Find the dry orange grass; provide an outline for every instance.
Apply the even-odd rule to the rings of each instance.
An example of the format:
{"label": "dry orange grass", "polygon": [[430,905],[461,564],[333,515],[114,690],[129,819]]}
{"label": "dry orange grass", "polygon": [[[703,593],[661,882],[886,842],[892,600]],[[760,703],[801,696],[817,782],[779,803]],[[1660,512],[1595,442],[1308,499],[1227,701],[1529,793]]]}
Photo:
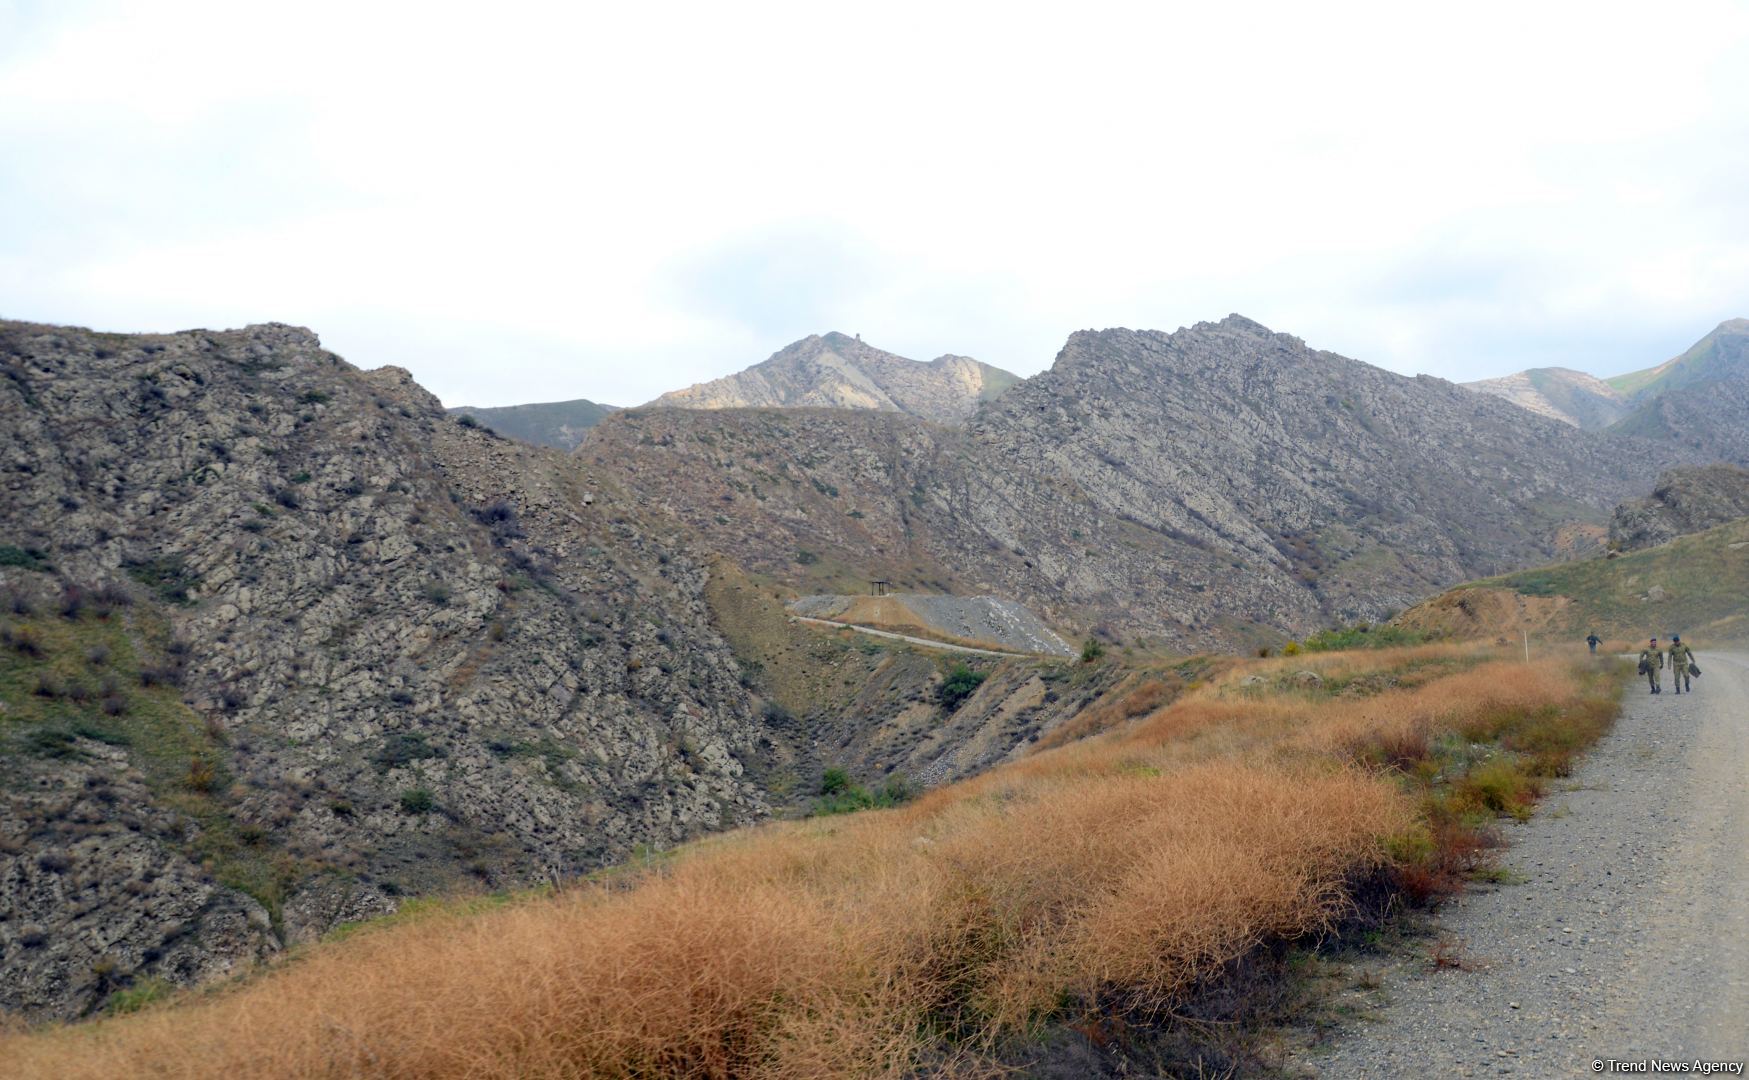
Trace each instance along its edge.
{"label": "dry orange grass", "polygon": [[[1573,689],[1558,666],[1487,661],[1456,675],[1356,702],[1288,694],[1249,702],[1211,687],[1094,739],[1032,757],[897,809],[751,829],[695,845],[629,886],[586,886],[480,913],[444,913],[322,944],[243,984],[96,1024],[10,1037],[0,1046],[9,1074],[25,1077],[205,1076],[582,1077],[898,1076],[944,1047],[966,1059],[1071,1010],[1116,1002],[1141,1016],[1174,1006],[1196,982],[1266,942],[1320,932],[1345,910],[1347,882],[1384,864],[1387,840],[1415,827],[1416,805],[1387,775],[1354,763],[1368,741],[1399,729],[1459,728],[1504,710],[1545,708]],[[1389,666],[1390,655],[1324,662]]]}

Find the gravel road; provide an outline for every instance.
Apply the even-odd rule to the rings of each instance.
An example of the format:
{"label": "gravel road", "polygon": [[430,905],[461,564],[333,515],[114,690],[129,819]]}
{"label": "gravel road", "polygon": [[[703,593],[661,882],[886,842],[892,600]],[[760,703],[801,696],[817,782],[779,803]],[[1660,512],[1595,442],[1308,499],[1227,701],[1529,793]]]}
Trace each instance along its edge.
{"label": "gravel road", "polygon": [[1463,969],[1435,968],[1427,951],[1384,963],[1379,991],[1358,996],[1359,1018],[1327,1045],[1307,1051],[1291,1070],[1311,1076],[1365,1078],[1515,1074],[1555,1078],[1631,1071],[1593,1062],[1671,1061],[1734,1061],[1749,1059],[1749,654],[1701,653],[1694,694],[1673,695],[1666,672],[1664,694],[1648,695],[1643,680],[1630,689],[1619,725],[1589,754],[1570,782],[1546,799],[1531,822],[1509,826],[1503,861],[1513,883],[1473,890],[1441,910],[1435,929],[1463,961]]}
{"label": "gravel road", "polygon": [[959,645],[834,620],[794,615],[792,621],[839,629],[846,629],[868,635],[959,653],[998,657],[1031,658],[1033,654],[999,651]]}

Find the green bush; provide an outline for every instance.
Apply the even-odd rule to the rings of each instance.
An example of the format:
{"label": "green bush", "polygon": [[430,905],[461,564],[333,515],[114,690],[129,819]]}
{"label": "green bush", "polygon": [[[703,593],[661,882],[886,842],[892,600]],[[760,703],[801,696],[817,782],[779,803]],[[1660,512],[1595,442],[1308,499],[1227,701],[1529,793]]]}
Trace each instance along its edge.
{"label": "green bush", "polygon": [[973,694],[987,677],[987,673],[976,671],[964,664],[958,664],[953,667],[938,688],[937,693],[939,701],[943,708],[950,713],[957,709],[966,699]]}
{"label": "green bush", "polygon": [[103,1007],[108,1014],[117,1015],[135,1012],[170,995],[174,988],[168,981],[157,977],[148,977],[112,994]]}
{"label": "green bush", "polygon": [[1105,651],[1104,645],[1095,638],[1089,637],[1084,642],[1081,649],[1080,658],[1083,663],[1092,663],[1104,655]]}
{"label": "green bush", "polygon": [[402,811],[411,814],[427,814],[435,808],[434,794],[426,787],[417,787],[404,790],[400,795],[399,804]]}
{"label": "green bush", "polygon": [[167,555],[151,559],[124,563],[124,570],[133,578],[150,589],[164,601],[178,605],[186,605],[192,602],[189,593],[190,588],[199,584],[198,576],[188,569],[180,557]]}
{"label": "green bush", "polygon": [[415,733],[397,733],[387,737],[370,759],[379,771],[385,773],[395,768],[404,766],[420,760],[447,757],[447,751],[440,747],[431,747],[423,735]]}
{"label": "green bush", "polygon": [[894,807],[915,798],[919,789],[902,776],[892,776],[878,789],[872,792],[862,786],[851,783],[847,773],[841,769],[828,769],[827,780],[838,782],[829,788],[827,782],[822,783],[823,797],[816,802],[813,812],[814,816],[826,816],[870,809]]}
{"label": "green bush", "polygon": [[1388,648],[1424,644],[1436,635],[1387,625],[1374,626],[1364,622],[1348,627],[1338,627],[1308,635],[1301,647],[1308,652],[1348,650],[1364,648]]}
{"label": "green bush", "polygon": [[850,776],[845,769],[837,767],[829,767],[824,772],[820,788],[820,794],[828,796],[843,792],[852,787]]}
{"label": "green bush", "polygon": [[10,545],[0,545],[0,567],[15,567],[31,570],[39,570],[48,568],[42,552],[35,549],[26,549]]}

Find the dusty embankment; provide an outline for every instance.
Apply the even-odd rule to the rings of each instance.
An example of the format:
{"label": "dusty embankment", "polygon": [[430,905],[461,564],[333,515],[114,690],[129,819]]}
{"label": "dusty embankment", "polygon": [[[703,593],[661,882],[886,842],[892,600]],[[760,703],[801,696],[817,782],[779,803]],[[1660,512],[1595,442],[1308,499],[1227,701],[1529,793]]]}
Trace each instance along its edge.
{"label": "dusty embankment", "polygon": [[1477,889],[1449,905],[1435,921],[1440,967],[1427,960],[1427,946],[1358,974],[1357,984],[1375,990],[1354,995],[1362,1018],[1328,1046],[1303,1058],[1306,1073],[1331,1077],[1395,1077],[1516,1073],[1538,1076],[1593,1075],[1596,1062],[1743,1061],[1749,1057],[1749,654],[1703,652],[1693,694],[1651,696],[1642,681],[1628,693],[1621,719],[1567,783],[1525,824],[1505,827],[1510,845],[1501,858],[1506,884]]}

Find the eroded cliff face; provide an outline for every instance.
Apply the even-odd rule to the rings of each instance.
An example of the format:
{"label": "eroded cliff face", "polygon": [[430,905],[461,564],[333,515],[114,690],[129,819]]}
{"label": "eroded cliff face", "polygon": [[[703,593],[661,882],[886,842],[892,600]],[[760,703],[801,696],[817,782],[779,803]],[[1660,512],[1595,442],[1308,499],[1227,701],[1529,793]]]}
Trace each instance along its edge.
{"label": "eroded cliff face", "polygon": [[[85,1009],[108,986],[146,975],[188,979],[320,934],[336,922],[392,908],[397,897],[473,880],[498,888],[584,872],[645,843],[660,845],[766,815],[769,803],[754,774],[774,756],[733,656],[709,623],[701,563],[684,544],[652,533],[625,492],[598,484],[575,460],[458,425],[399,369],[361,372],[323,350],[310,332],[277,324],[224,333],[122,336],[26,324],[0,326],[0,404],[8,437],[0,474],[0,545],[6,552],[7,631],[28,643],[7,653],[16,677],[0,727],[8,761],[0,964],[9,972],[0,1006],[65,1014]],[[130,662],[104,670],[67,655],[104,627]],[[115,730],[76,692],[117,694]],[[105,597],[105,615],[61,609],[72,594]],[[167,701],[129,699],[168,681],[180,684]],[[153,743],[124,725],[151,712]],[[60,691],[24,685],[47,672],[63,682]]]}
{"label": "eroded cliff face", "polygon": [[1613,505],[1687,450],[1642,440],[1584,432],[1437,379],[1403,377],[1325,352],[1236,316],[1171,334],[1115,330],[1074,334],[1053,367],[985,405],[959,430],[888,413],[740,410],[704,414],[650,409],[611,418],[577,452],[592,467],[633,484],[665,476],[656,504],[716,548],[807,591],[848,591],[856,580],[878,575],[902,587],[1013,596],[1072,634],[1091,629],[1186,649],[1247,646],[1343,619],[1377,618],[1451,583],[1547,560],[1575,523],[1601,523]]}

